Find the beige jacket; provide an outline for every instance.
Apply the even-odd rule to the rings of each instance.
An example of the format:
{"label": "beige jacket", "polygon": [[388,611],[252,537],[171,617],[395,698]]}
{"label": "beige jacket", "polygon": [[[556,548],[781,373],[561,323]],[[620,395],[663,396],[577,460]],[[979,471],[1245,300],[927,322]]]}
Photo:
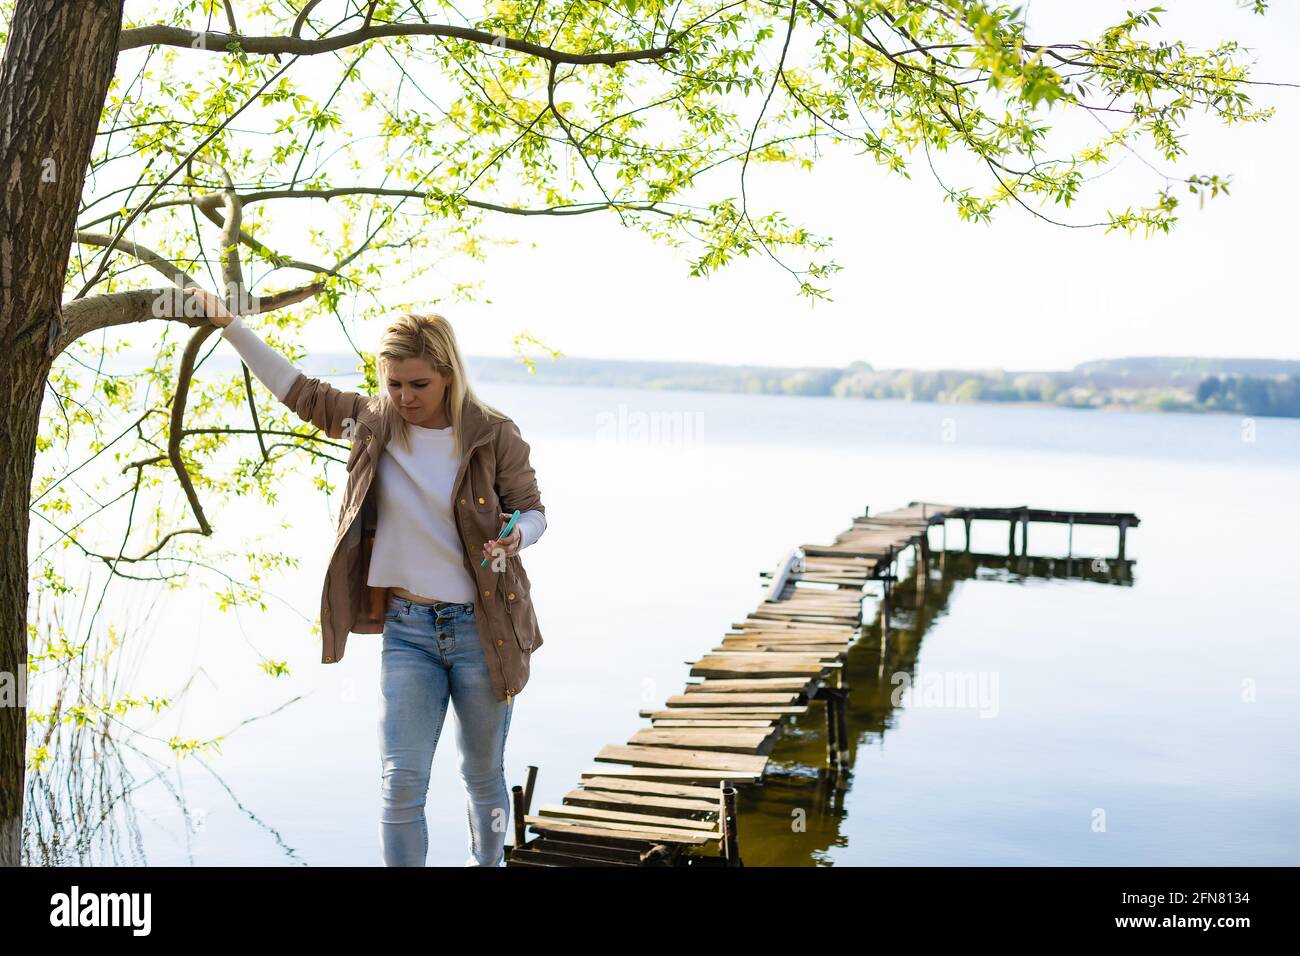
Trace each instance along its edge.
{"label": "beige jacket", "polygon": [[[530,448],[512,419],[487,414],[468,401],[461,419],[466,448],[453,487],[453,511],[463,547],[466,568],[478,585],[474,616],[498,700],[508,700],[522,691],[528,680],[530,653],[543,644],[530,596],[530,583],[519,554],[505,560],[505,570],[494,570],[494,561],[481,568],[482,543],[495,538],[500,528],[499,514],[534,509],[545,513],[529,457]],[[323,430],[330,438],[351,440],[347,479],[334,548],[326,570],[321,607],[322,663],[334,663],[342,659],[349,632],[382,634],[389,589],[366,585],[377,514],[377,496],[369,494],[380,456],[389,437],[378,398],[339,389],[322,380],[300,373],[283,400],[296,414]]]}

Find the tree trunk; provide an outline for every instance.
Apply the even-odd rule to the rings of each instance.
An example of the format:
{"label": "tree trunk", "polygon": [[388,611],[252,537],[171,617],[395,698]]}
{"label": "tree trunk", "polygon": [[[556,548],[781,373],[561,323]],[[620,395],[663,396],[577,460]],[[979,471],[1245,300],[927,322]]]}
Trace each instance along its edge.
{"label": "tree trunk", "polygon": [[[27,663],[28,557],[28,514],[37,428],[48,372],[62,327],[61,304],[66,271],[85,174],[115,64],[124,0],[18,0],[0,70],[0,277],[0,550],[0,673],[16,685]],[[9,700],[0,709],[0,866],[19,866],[23,807],[26,728],[26,702]]]}

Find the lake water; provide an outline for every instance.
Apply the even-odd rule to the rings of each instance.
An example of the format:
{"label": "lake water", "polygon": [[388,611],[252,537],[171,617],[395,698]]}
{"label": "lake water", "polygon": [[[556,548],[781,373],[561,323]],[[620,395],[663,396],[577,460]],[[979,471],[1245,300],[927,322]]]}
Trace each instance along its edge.
{"label": "lake water", "polygon": [[[740,791],[740,845],[746,865],[1072,864],[1300,864],[1300,508],[1300,421],[885,402],[481,383],[480,394],[515,418],[531,447],[550,527],[525,556],[545,644],[533,657],[531,681],[517,700],[506,752],[508,784],[522,784],[528,764],[540,767],[533,806],[558,803],[604,744],[624,742],[647,722],[636,715],[681,689],[693,661],[761,600],[760,576],[799,543],[826,542],[866,506],[880,512],[914,500],[1138,513],[1142,526],[1128,533],[1131,587],[967,568],[954,556],[918,631],[914,613],[901,608],[882,663],[878,630],[868,628],[849,656],[851,771],[836,787],[824,780],[824,722],[819,704],[772,753],[781,771],[761,788]],[[379,865],[378,636],[352,635],[343,661],[323,666],[311,630],[344,480],[338,467],[332,500],[313,490],[306,472],[284,485],[277,505],[241,500],[213,515],[217,547],[283,547],[301,559],[300,568],[268,577],[269,609],[218,610],[211,590],[227,584],[210,572],[195,572],[188,587],[162,596],[130,635],[121,690],[177,695],[179,702],[153,721],[136,716],[115,757],[132,788],[116,830],[88,841],[81,858],[90,863],[310,865]],[[449,716],[434,762],[428,807],[430,865],[461,865],[467,854],[465,803]],[[889,675],[901,659],[918,676],[968,675],[994,690],[992,709],[889,702]],[[176,761],[160,743],[175,734],[187,739],[226,735],[220,753]],[[1075,554],[1113,556],[1116,530],[1076,528]],[[1066,528],[1033,525],[1030,552],[1065,555]],[[1006,553],[1006,524],[976,523],[974,551]],[[272,679],[256,666],[263,656],[289,662],[291,675]],[[950,523],[948,544],[962,548],[961,522]],[[667,435],[642,429],[651,417],[671,426]],[[243,577],[253,568],[235,560],[226,569]]]}

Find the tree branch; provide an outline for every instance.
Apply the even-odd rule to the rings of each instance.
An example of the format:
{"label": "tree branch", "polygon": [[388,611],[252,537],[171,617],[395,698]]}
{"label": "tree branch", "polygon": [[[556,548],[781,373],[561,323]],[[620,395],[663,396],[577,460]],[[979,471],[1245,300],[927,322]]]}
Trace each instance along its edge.
{"label": "tree branch", "polygon": [[248,36],[209,30],[197,31],[164,25],[154,25],[122,30],[118,51],[150,46],[171,46],[208,52],[228,52],[233,44],[247,54],[264,55],[285,53],[306,56],[336,51],[374,39],[397,36],[434,36],[454,38],[524,53],[555,63],[611,65],[631,61],[655,60],[677,52],[672,46],[608,53],[570,53],[526,41],[512,39],[472,28],[438,24],[371,24],[360,29],[330,37],[304,39],[299,36]]}

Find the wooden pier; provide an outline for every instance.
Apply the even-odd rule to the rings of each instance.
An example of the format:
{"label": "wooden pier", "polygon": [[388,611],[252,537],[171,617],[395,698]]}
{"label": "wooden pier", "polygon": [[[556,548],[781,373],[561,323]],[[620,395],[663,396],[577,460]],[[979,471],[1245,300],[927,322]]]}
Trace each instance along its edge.
{"label": "wooden pier", "polygon": [[918,602],[925,593],[932,526],[942,525],[946,550],[947,521],[961,520],[965,528],[965,552],[969,552],[972,520],[1007,521],[1009,528],[1009,555],[1015,556],[1018,529],[1021,557],[1027,556],[1028,526],[1033,522],[1070,524],[1070,556],[1054,561],[1072,561],[1074,525],[1105,525],[1119,528],[1118,564],[1132,566],[1124,557],[1126,530],[1140,523],[1134,514],[1048,511],[1026,507],[982,508],[914,501],[904,509],[857,517],[830,544],[808,543],[796,548],[775,570],[762,573],[766,586],[758,606],[691,665],[690,678],[698,678],[659,707],[639,711],[650,723],[625,742],[607,744],[593,757],[596,763],[560,801],[530,811],[538,767],[529,765],[525,786],[512,786],[514,843],[506,848],[506,866],[742,866],[736,810],[737,787],[762,783],[773,747],[785,726],[819,702],[825,703],[827,771],[836,776],[848,769],[847,684],[841,674],[850,645],[862,631],[865,588],[884,586],[879,613],[887,635],[890,595],[898,557],[910,549],[914,552]]}

